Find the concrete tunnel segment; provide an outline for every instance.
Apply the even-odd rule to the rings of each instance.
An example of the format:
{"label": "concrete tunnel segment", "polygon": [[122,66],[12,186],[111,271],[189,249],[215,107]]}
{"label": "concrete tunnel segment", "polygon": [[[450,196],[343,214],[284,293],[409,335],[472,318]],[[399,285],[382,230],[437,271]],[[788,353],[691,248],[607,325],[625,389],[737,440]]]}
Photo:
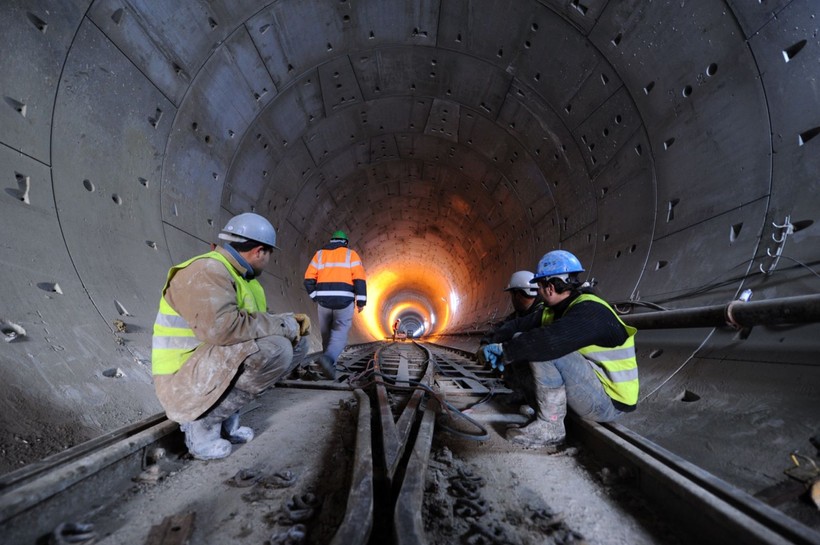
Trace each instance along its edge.
{"label": "concrete tunnel segment", "polygon": [[[350,342],[372,340],[375,325],[388,332],[395,306],[414,300],[413,317],[439,316],[434,332],[453,334],[480,329],[511,310],[502,289],[513,270],[533,269],[542,253],[557,247],[576,252],[605,298],[638,309],[643,305],[680,308],[728,302],[748,288],[758,300],[817,292],[820,137],[820,52],[815,3],[805,0],[748,3],[731,0],[702,3],[588,0],[496,1],[188,1],[169,5],[126,0],[6,2],[1,8],[0,159],[4,190],[0,195],[2,326],[3,395],[0,399],[5,471],[158,411],[150,376],[151,328],[167,267],[206,250],[230,215],[253,210],[272,220],[282,246],[262,278],[273,311],[315,311],[300,282],[311,254],[338,228],[346,230],[380,291],[370,307],[371,321],[357,320]],[[775,479],[789,452],[818,432],[818,326],[756,327],[742,335],[728,328],[641,332],[638,339],[645,406],[625,423],[752,491]],[[764,477],[731,470],[736,461],[761,469]],[[777,452],[759,453],[761,441],[777,445]],[[474,348],[474,337],[448,338]]]}

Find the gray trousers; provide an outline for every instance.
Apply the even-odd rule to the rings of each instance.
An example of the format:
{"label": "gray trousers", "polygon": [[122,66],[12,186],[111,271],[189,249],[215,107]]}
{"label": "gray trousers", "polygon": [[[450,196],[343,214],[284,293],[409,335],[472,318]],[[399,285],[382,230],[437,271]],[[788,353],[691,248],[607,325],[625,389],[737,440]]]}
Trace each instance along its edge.
{"label": "gray trousers", "polygon": [[270,388],[278,381],[287,375],[302,363],[306,355],[307,347],[307,339],[301,338],[295,349],[287,338],[281,336],[273,335],[267,337],[263,337],[256,340],[260,350],[256,353],[249,356],[244,360],[232,387],[254,395],[258,395]]}
{"label": "gray trousers", "polygon": [[245,358],[231,384],[214,405],[204,414],[197,419],[209,418],[218,422],[229,417],[256,397],[274,386],[276,382],[286,376],[303,362],[307,353],[308,342],[305,338],[300,339],[295,348],[286,337],[273,335],[256,339],[259,351]]}
{"label": "gray trousers", "polygon": [[509,365],[505,371],[505,380],[512,389],[523,393],[528,403],[536,407],[535,389],[541,387],[552,389],[564,386],[566,391],[567,404],[571,410],[583,419],[599,422],[611,422],[623,414],[619,409],[615,408],[588,360],[577,351],[553,360],[534,362],[517,362]]}
{"label": "gray trousers", "polygon": [[352,324],[355,304],[353,302],[345,308],[334,310],[318,305],[318,316],[319,328],[321,333],[323,349],[325,355],[332,359],[334,364],[345,347],[347,343],[347,337]]}

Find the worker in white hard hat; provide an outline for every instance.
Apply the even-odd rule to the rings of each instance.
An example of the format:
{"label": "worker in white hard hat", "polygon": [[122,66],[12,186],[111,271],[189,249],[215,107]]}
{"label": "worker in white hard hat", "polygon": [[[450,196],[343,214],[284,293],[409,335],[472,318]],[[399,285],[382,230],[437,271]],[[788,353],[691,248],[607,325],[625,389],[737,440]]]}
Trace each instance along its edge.
{"label": "worker in white hard hat", "polygon": [[504,291],[508,292],[510,296],[510,300],[514,310],[504,320],[504,322],[543,310],[544,305],[544,301],[538,291],[537,287],[531,281],[535,275],[529,271],[524,270],[513,273]]}
{"label": "worker in white hard hat", "polygon": [[540,313],[544,307],[544,300],[538,292],[537,286],[530,283],[534,276],[533,272],[522,270],[512,274],[507,285],[503,290],[509,293],[511,304],[513,308],[512,312],[499,322],[493,324],[493,328],[485,334],[480,343],[482,345],[492,342],[495,331],[506,323],[532,313]]}
{"label": "worker in white hard hat", "polygon": [[170,269],[163,290],[153,331],[152,370],[157,395],[170,420],[180,423],[190,455],[204,460],[224,458],[232,452],[232,443],[246,443],[254,437],[253,429],[239,424],[239,410],[303,362],[311,322],[305,314],[268,314],[264,290],[257,279],[267,264],[276,246],[276,232],[268,220],[258,214],[244,213],[231,218],[218,236],[225,244],[212,251],[192,258]]}

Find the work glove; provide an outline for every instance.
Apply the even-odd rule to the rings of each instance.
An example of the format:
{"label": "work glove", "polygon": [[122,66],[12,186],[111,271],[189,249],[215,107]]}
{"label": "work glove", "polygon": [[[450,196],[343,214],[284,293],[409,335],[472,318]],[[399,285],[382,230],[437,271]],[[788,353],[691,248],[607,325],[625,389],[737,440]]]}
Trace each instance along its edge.
{"label": "work glove", "polygon": [[503,346],[499,343],[494,343],[492,344],[488,344],[481,348],[483,355],[484,361],[490,365],[492,369],[497,369],[501,372],[504,372],[503,353]]}
{"label": "work glove", "polygon": [[299,325],[299,335],[303,336],[307,335],[310,331],[311,322],[309,317],[305,314],[296,313],[293,317]]}

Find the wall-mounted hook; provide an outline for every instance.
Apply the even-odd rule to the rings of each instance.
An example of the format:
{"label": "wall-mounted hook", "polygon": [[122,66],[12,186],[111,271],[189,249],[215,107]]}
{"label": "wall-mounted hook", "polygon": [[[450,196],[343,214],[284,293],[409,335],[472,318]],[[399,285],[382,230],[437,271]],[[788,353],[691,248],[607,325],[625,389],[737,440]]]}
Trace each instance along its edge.
{"label": "wall-mounted hook", "polygon": [[790,221],[790,215],[787,215],[782,225],[772,222],[772,226],[777,230],[780,231],[779,235],[775,233],[771,234],[772,239],[777,245],[773,254],[770,248],[766,249],[767,256],[773,259],[768,268],[764,268],[762,264],[758,265],[760,270],[764,275],[770,275],[776,268],[782,255],[783,250],[788,236],[794,234],[794,226]]}

